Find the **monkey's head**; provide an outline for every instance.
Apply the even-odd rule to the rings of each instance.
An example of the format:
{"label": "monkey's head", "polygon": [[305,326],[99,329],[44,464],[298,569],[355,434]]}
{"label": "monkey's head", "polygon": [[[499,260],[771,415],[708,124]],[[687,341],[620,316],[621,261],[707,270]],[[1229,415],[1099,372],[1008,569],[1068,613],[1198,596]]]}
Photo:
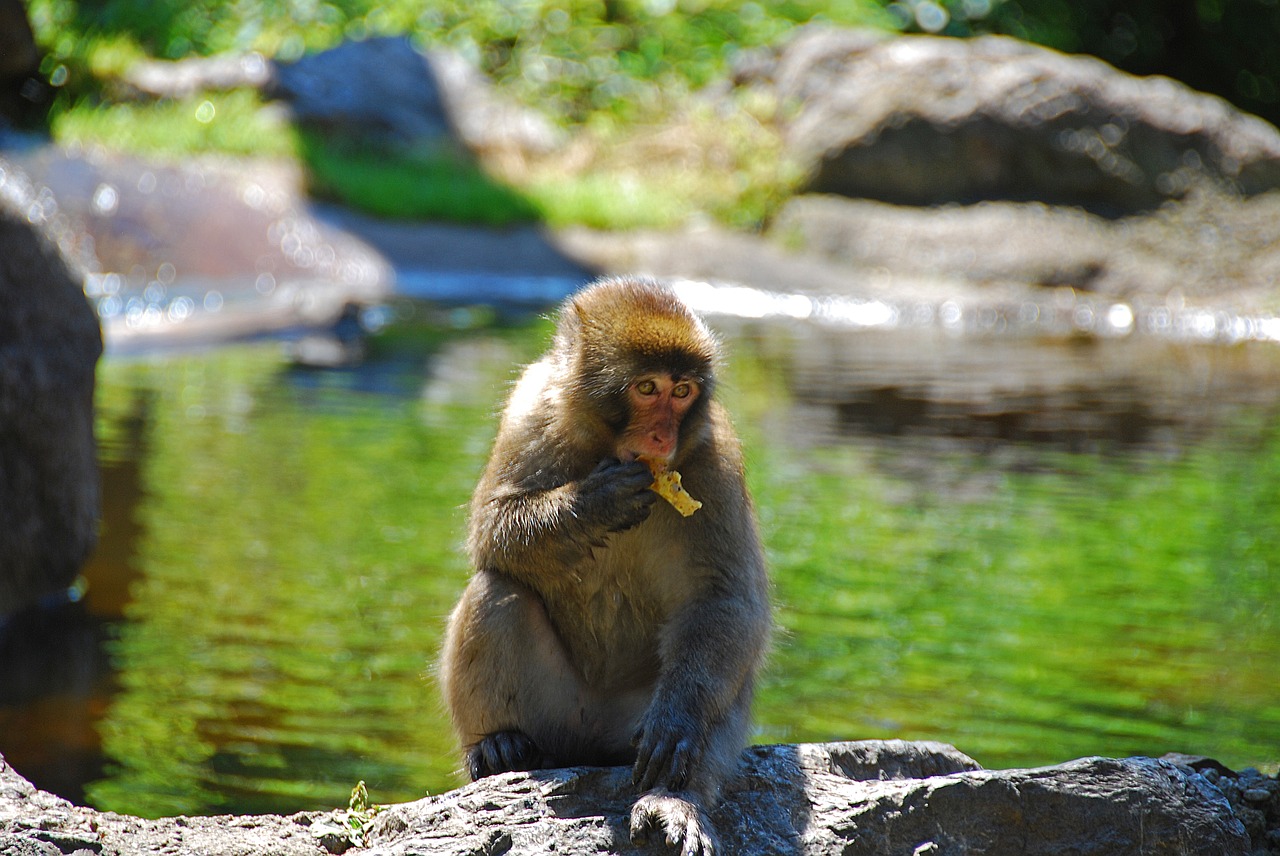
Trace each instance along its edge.
{"label": "monkey's head", "polygon": [[575,403],[598,416],[614,439],[614,454],[625,461],[641,456],[669,463],[699,435],[706,425],[706,414],[715,383],[714,371],[720,355],[717,341],[705,325],[669,288],[651,280],[631,277],[602,280],[577,293],[562,307],[554,346],[568,369]]}

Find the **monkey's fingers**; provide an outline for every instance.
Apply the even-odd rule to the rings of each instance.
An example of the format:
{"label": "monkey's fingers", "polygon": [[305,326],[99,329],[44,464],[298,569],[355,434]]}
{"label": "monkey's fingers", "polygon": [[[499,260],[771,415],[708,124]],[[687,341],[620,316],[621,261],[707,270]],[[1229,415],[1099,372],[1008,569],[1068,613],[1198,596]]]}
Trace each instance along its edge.
{"label": "monkey's fingers", "polygon": [[649,790],[658,787],[674,791],[682,790],[686,787],[697,753],[696,742],[687,737],[680,737],[674,734],[666,734],[653,739],[644,738],[640,742],[637,752],[637,760],[633,769],[633,781],[640,790]]}
{"label": "monkey's fingers", "polygon": [[647,468],[635,461],[623,462],[611,458],[603,461],[580,483],[575,508],[575,515],[606,532],[616,532],[628,529],[644,521],[650,513],[655,496],[648,489],[650,478]]}

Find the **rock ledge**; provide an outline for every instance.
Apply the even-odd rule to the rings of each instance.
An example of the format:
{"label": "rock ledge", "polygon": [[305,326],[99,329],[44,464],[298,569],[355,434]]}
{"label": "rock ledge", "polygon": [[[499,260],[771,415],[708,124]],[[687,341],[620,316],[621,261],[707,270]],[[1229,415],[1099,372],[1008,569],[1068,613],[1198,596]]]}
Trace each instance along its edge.
{"label": "rock ledge", "polygon": [[[895,741],[863,741],[843,743],[758,746],[746,750],[742,773],[728,787],[714,818],[727,853],[833,854],[1140,854],[1251,854],[1250,837],[1224,794],[1193,766],[1173,760],[1088,758],[1043,768],[989,771],[946,744]],[[634,797],[624,768],[575,768],[498,776],[416,802],[392,806],[354,823],[348,810],[304,813],[288,816],[174,818],[145,820],[78,807],[34,787],[0,759],[0,853],[43,854],[86,852],[101,854],[314,854],[352,852],[384,854],[665,853],[660,842],[637,848],[627,840],[627,817]]]}

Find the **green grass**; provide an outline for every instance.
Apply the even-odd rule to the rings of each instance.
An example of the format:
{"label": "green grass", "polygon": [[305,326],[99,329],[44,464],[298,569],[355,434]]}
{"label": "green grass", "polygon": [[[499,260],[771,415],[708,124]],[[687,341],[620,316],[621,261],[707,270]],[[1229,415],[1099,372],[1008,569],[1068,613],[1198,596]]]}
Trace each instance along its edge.
{"label": "green grass", "polygon": [[634,176],[610,174],[590,174],[567,181],[550,178],[535,183],[527,191],[542,213],[545,221],[554,226],[578,224],[600,229],[656,228],[679,224],[691,214],[688,200],[680,198],[679,194]]}
{"label": "green grass", "polygon": [[188,99],[173,101],[110,103],[88,96],[54,111],[49,124],[54,138],[63,144],[98,145],[135,154],[181,156],[209,152],[266,157],[292,156],[296,150],[293,128],[265,107],[257,94],[250,91],[233,91],[224,93],[207,93]]}
{"label": "green grass", "polygon": [[337,144],[310,133],[301,133],[299,151],[309,171],[311,191],[317,195],[337,200],[382,217],[409,219],[438,219],[459,222],[501,225],[538,219],[538,209],[521,193],[496,181],[463,155],[443,152],[418,154],[410,153],[389,153]]}

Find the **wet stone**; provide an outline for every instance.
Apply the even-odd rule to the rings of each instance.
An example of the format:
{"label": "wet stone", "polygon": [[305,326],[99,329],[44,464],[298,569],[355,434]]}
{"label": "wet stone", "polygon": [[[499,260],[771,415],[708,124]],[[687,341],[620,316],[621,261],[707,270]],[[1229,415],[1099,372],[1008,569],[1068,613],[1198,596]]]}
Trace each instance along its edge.
{"label": "wet stone", "polygon": [[389,292],[393,275],[381,256],[361,240],[313,215],[304,203],[297,168],[206,158],[183,164],[157,164],[122,155],[66,151],[47,145],[0,155],[0,170],[11,190],[28,198],[28,217],[35,216],[85,275],[85,289],[100,317],[109,346],[140,338],[153,339],[178,333],[187,338],[247,335],[296,326],[321,326],[338,318],[348,303],[371,303]]}

